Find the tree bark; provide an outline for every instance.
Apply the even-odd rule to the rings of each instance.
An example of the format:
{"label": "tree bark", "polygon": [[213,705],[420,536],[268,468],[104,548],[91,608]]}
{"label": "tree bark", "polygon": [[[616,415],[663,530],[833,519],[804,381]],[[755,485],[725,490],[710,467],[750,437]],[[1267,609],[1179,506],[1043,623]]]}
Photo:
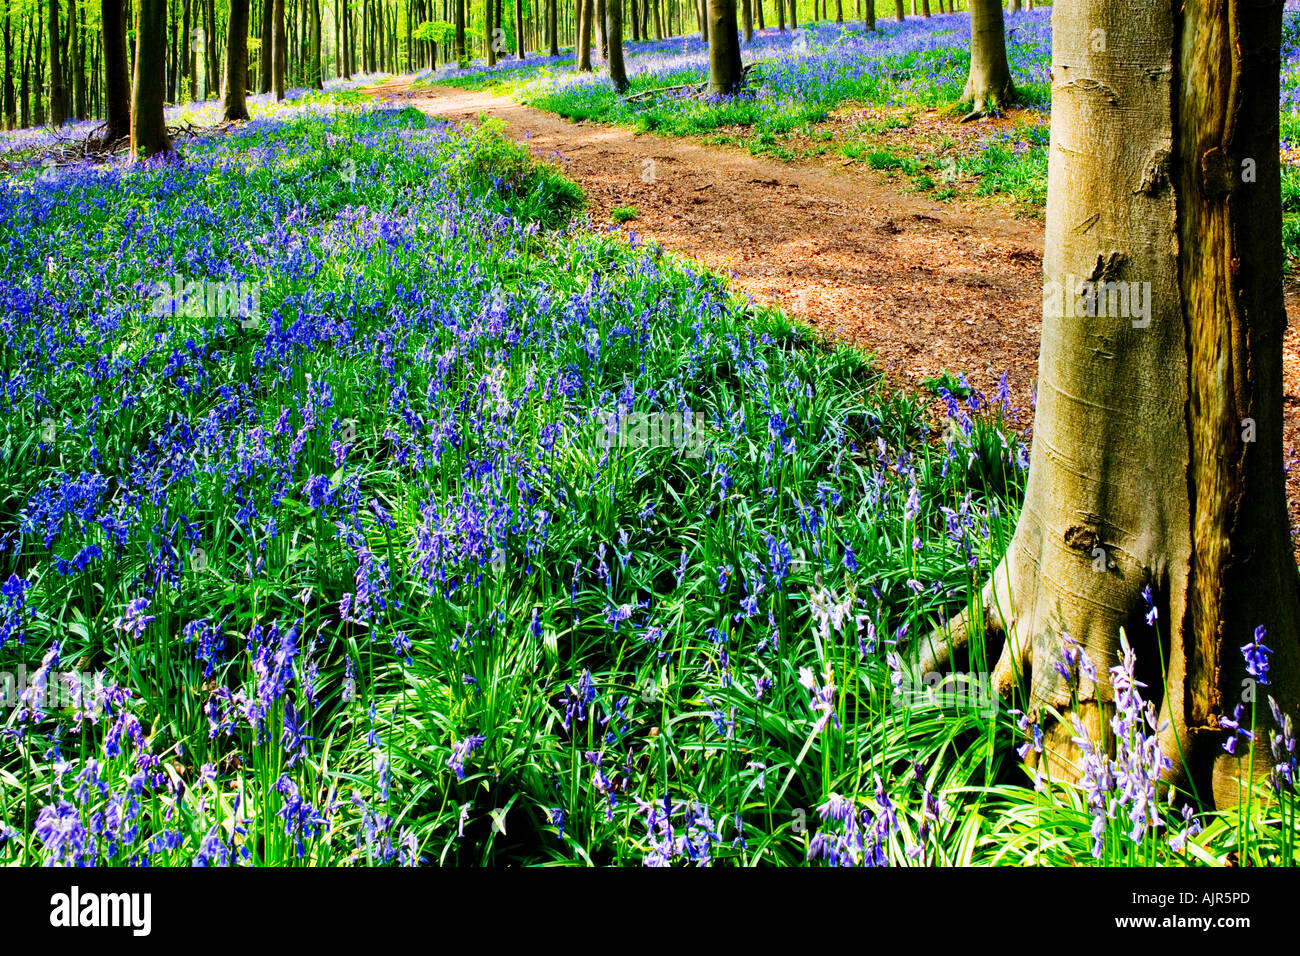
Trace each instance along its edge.
{"label": "tree bark", "polygon": [[[1085,0],[1052,7],[1053,103],[1044,271],[1046,283],[1033,451],[1024,506],[1008,551],[980,600],[922,655],[922,672],[942,662],[984,628],[1007,631],[995,674],[1000,689],[1028,685],[1026,712],[1043,726],[1045,760],[1056,776],[1077,776],[1078,753],[1068,715],[1077,715],[1094,740],[1102,741],[1115,694],[1106,669],[1116,662],[1121,627],[1146,667],[1147,696],[1160,706],[1162,752],[1175,764],[1169,777],[1206,785],[1220,808],[1236,806],[1247,773],[1261,780],[1269,768],[1267,692],[1294,718],[1300,697],[1300,585],[1291,548],[1283,471],[1282,366],[1283,303],[1278,112],[1282,0],[1136,6],[1124,0]],[[1097,681],[1081,676],[1076,692],[1055,668],[1063,661],[1062,633],[1082,644],[1097,667]],[[1270,686],[1254,690],[1239,649],[1249,643],[1263,626],[1271,654]],[[1257,746],[1224,753],[1222,720],[1233,715],[1244,704],[1243,727],[1258,710]],[[1144,618],[1148,586],[1158,613],[1159,633]],[[1145,285],[1145,310],[1133,310],[1130,296]],[[1089,282],[1110,282],[1086,299]]]}
{"label": "tree bark", "polygon": [[50,77],[49,120],[54,127],[61,126],[67,118],[66,94],[60,56],[61,50],[58,0],[48,0],[49,24],[49,73]]}
{"label": "tree bark", "polygon": [[123,0],[102,0],[101,7],[105,96],[106,127],[103,140],[106,144],[116,142],[131,135],[131,92],[123,8]]}
{"label": "tree bark", "polygon": [[167,50],[166,21],[166,0],[135,0],[138,11],[136,35],[135,69],[132,96],[131,131],[131,152],[136,161],[173,153],[173,147],[166,130],[164,112],[165,102],[165,61]]}
{"label": "tree bark", "polygon": [[735,0],[708,0],[709,28],[710,43],[709,48],[710,72],[708,92],[713,95],[733,95],[743,86],[743,77],[737,25]]}
{"label": "tree bark", "polygon": [[625,94],[629,85],[624,62],[622,28],[623,13],[622,8],[623,0],[606,0],[605,4],[607,20],[607,47],[609,75],[617,92]]}
{"label": "tree bark", "polygon": [[1015,102],[1017,94],[1011,78],[1006,52],[1003,11],[1000,0],[971,0],[971,64],[967,84],[959,105],[966,113],[966,120],[987,115]]}
{"label": "tree bark", "polygon": [[245,96],[247,88],[247,41],[249,25],[249,0],[230,0],[224,75],[223,114],[226,121],[245,120],[249,118]]}
{"label": "tree bark", "polygon": [[743,33],[744,41],[748,43],[752,42],[753,36],[753,12],[751,0],[742,0],[742,4],[741,8],[742,14]]}
{"label": "tree bark", "polygon": [[284,0],[273,0],[272,22],[272,90],[275,100],[280,101],[285,99],[287,67],[287,38],[285,18]]}
{"label": "tree bark", "polygon": [[594,7],[594,0],[578,0],[577,21],[577,67],[580,72],[591,72],[591,23]]}
{"label": "tree bark", "polygon": [[262,0],[260,20],[259,51],[259,93],[266,94],[271,92],[273,81],[273,0]]}
{"label": "tree bark", "polygon": [[5,66],[3,82],[3,115],[5,128],[14,129],[17,125],[17,111],[15,95],[14,74],[14,54],[11,25],[11,0],[5,0],[4,25],[4,34],[3,39]]}
{"label": "tree bark", "polygon": [[896,14],[896,18],[899,22],[903,22],[905,18],[904,4],[903,0],[895,0]]}

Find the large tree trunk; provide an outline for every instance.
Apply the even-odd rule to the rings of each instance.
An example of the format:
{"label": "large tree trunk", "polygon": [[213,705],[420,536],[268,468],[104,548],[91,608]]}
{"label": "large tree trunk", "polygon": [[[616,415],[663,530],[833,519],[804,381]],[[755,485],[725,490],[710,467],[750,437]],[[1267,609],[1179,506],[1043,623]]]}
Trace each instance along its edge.
{"label": "large tree trunk", "polygon": [[[49,24],[49,73],[50,77],[49,120],[52,126],[61,126],[67,119],[66,95],[63,72],[61,65],[61,50],[58,0],[48,0]],[[160,58],[160,67],[164,64]]]}
{"label": "large tree trunk", "polygon": [[626,92],[629,86],[624,61],[622,27],[623,14],[622,9],[623,0],[606,0],[605,4],[607,21],[606,27],[609,76],[616,90],[620,93]]}
{"label": "large tree trunk", "polygon": [[905,17],[904,3],[903,0],[895,0],[896,14],[896,19],[900,22],[904,21]]}
{"label": "large tree trunk", "polygon": [[1000,0],[971,0],[971,64],[967,83],[960,105],[967,112],[966,119],[972,119],[992,113],[1016,101],[1016,91],[1011,79],[1006,53],[1003,11]]}
{"label": "large tree trunk", "polygon": [[223,94],[223,113],[226,121],[248,120],[248,112],[245,100],[247,85],[247,40],[249,24],[249,0],[230,0],[225,63],[225,88]]}
{"label": "large tree trunk", "polygon": [[104,143],[113,143],[131,135],[131,96],[127,49],[123,10],[123,0],[102,0],[101,13],[103,36],[103,50],[106,126],[104,136]]}
{"label": "large tree trunk", "polygon": [[166,130],[164,113],[165,99],[165,66],[167,51],[166,18],[166,0],[135,0],[138,11],[136,37],[135,68],[132,97],[131,130],[131,152],[136,161],[172,152],[172,145]]}
{"label": "large tree trunk", "polygon": [[735,0],[708,0],[709,30],[710,41],[709,50],[710,70],[708,93],[715,95],[732,95],[743,86],[743,77],[737,25]]}
{"label": "large tree trunk", "polygon": [[[974,609],[922,652],[921,671],[941,665],[976,632],[1008,626],[995,677],[1004,692],[1028,678],[1028,713],[1043,725],[1046,760],[1055,775],[1078,776],[1072,725],[1049,716],[1048,708],[1078,716],[1095,740],[1103,740],[1114,696],[1107,668],[1115,663],[1121,627],[1146,666],[1147,696],[1161,705],[1161,750],[1175,763],[1171,776],[1210,784],[1219,807],[1236,805],[1248,766],[1261,778],[1269,766],[1267,693],[1293,718],[1300,698],[1300,584],[1291,548],[1283,472],[1282,363],[1283,304],[1278,110],[1282,0],[1188,4],[1177,16],[1172,6],[1113,0],[1082,0],[1053,7],[1053,95],[1042,342],[1030,472],[1023,510],[1007,554]],[[1224,753],[1222,721],[1245,701],[1243,727],[1249,724],[1255,692],[1239,649],[1249,643],[1262,626],[1272,653],[1271,686],[1259,688],[1257,746]],[[1060,672],[1063,633],[1082,644],[1097,667],[1097,681],[1080,677],[1076,698]],[[1144,620],[1146,586],[1154,598],[1160,634]]]}

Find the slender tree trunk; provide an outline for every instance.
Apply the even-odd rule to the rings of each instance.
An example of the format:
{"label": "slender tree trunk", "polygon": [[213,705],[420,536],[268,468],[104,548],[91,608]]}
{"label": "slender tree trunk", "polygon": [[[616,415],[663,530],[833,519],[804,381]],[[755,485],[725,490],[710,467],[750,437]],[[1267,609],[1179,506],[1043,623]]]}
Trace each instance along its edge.
{"label": "slender tree trunk", "polygon": [[922,15],[926,18],[930,18],[932,15],[930,7],[930,0],[922,0]]}
{"label": "slender tree trunk", "polygon": [[753,13],[751,0],[741,0],[742,20],[744,41],[748,43],[752,42],[753,36]]}
{"label": "slender tree trunk", "polygon": [[133,83],[131,123],[131,152],[137,161],[171,153],[174,149],[166,130],[164,114],[165,100],[165,66],[167,49],[166,22],[166,0],[133,0],[138,12],[136,36],[135,71]]}
{"label": "slender tree trunk", "polygon": [[455,0],[455,51],[458,64],[462,64],[467,60],[466,43],[466,0]]}
{"label": "slender tree trunk", "polygon": [[123,0],[101,0],[101,18],[102,22],[106,125],[104,143],[113,143],[131,135],[131,93],[123,7]]}
{"label": "slender tree trunk", "polygon": [[3,39],[5,66],[3,82],[3,115],[5,128],[14,129],[17,125],[17,114],[14,79],[14,52],[11,25],[11,0],[5,0]]}
{"label": "slender tree trunk", "polygon": [[270,93],[273,81],[273,0],[262,0],[260,20],[259,73],[259,92],[263,94]]}
{"label": "slender tree trunk", "polygon": [[740,89],[744,84],[738,35],[735,0],[708,0],[710,46],[709,50],[710,64],[709,93],[715,95],[732,95]]}
{"label": "slender tree trunk", "polygon": [[69,30],[73,47],[72,58],[72,67],[74,114],[79,120],[87,118],[86,90],[84,69],[85,47],[84,25],[78,13],[78,0],[70,0],[69,9]]}
{"label": "slender tree trunk", "polygon": [[524,4],[523,0],[515,0],[515,28],[518,59],[522,60],[526,59],[526,42],[525,27]]}
{"label": "slender tree trunk", "polygon": [[876,31],[876,16],[874,8],[875,0],[864,0],[864,29],[871,31]]}
{"label": "slender tree trunk", "polygon": [[226,121],[247,120],[248,114],[245,98],[247,87],[247,43],[249,24],[249,0],[230,0],[224,74],[223,113]]}
{"label": "slender tree trunk", "polygon": [[316,89],[323,89],[322,42],[322,32],[320,0],[311,0],[312,6],[312,61],[309,73],[312,86]]}
{"label": "slender tree trunk", "polygon": [[[1043,726],[1045,760],[1056,776],[1078,776],[1075,716],[1092,739],[1104,742],[1115,695],[1106,669],[1117,661],[1122,627],[1146,670],[1147,696],[1160,708],[1160,748],[1175,764],[1170,776],[1205,783],[1221,808],[1238,805],[1240,777],[1267,774],[1271,758],[1267,745],[1223,752],[1224,720],[1240,713],[1245,728],[1257,711],[1256,743],[1267,744],[1268,693],[1293,720],[1300,697],[1300,587],[1290,541],[1283,466],[1282,334],[1287,320],[1283,301],[1278,114],[1282,1],[1134,5],[1126,0],[1089,0],[1053,6],[1053,102],[1044,271],[1046,281],[1033,448],[1024,505],[1009,549],[974,611],[962,616],[922,659],[922,671],[968,641],[973,621],[1009,631],[994,674],[1001,689],[1028,686],[1026,713]],[[1097,680],[1081,678],[1075,691],[1056,669],[1066,664],[1062,633],[1083,646],[1097,667]],[[1269,686],[1256,688],[1239,650],[1253,641],[1263,627],[1272,653]],[[1159,629],[1148,624],[1143,589],[1149,587]]]}
{"label": "slender tree trunk", "polygon": [[285,17],[284,0],[273,0],[272,57],[272,91],[275,99],[280,102],[285,98],[287,67],[286,61],[287,53],[287,39]]}
{"label": "slender tree trunk", "polygon": [[559,55],[558,34],[558,0],[547,0],[547,30],[548,56],[555,57]]}
{"label": "slender tree trunk", "polygon": [[49,121],[55,127],[61,126],[67,119],[66,95],[60,57],[61,48],[58,0],[48,0],[49,26],[49,74],[50,78]]}
{"label": "slender tree trunk", "polygon": [[904,0],[895,0],[896,14],[896,18],[899,22],[903,22],[905,18]]}
{"label": "slender tree trunk", "polygon": [[594,11],[594,0],[578,0],[577,49],[578,71],[583,72],[591,72],[591,36],[592,30],[591,21]]}
{"label": "slender tree trunk", "polygon": [[595,20],[597,49],[601,58],[608,60],[606,25],[606,0],[595,0]]}
{"label": "slender tree trunk", "polygon": [[791,30],[798,30],[798,16],[796,0],[789,0],[789,12],[790,26]]}

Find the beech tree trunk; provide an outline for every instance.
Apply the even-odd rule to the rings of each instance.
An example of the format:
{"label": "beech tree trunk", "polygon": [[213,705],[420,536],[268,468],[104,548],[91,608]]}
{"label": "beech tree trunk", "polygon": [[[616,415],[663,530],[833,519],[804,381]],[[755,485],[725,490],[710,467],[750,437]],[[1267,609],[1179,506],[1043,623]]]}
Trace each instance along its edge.
{"label": "beech tree trunk", "polygon": [[895,0],[896,14],[896,18],[899,22],[903,22],[905,18],[904,4],[903,0]]}
{"label": "beech tree trunk", "polygon": [[272,21],[272,92],[275,99],[280,102],[285,99],[287,67],[287,38],[285,18],[284,0],[273,0]]}
{"label": "beech tree trunk", "polygon": [[971,65],[967,83],[960,105],[967,113],[967,120],[987,115],[1015,102],[1016,91],[1011,78],[1006,53],[1003,11],[1000,0],[971,0],[970,8],[971,26]]}
{"label": "beech tree trunk", "polygon": [[751,0],[742,0],[742,13],[743,35],[745,43],[752,42],[753,34],[753,12]]}
{"label": "beech tree trunk", "polygon": [[611,80],[617,92],[622,93],[626,92],[629,85],[624,62],[623,47],[623,13],[622,8],[623,0],[606,0],[605,5],[607,22],[606,27],[608,68]]}
{"label": "beech tree trunk", "polygon": [[[270,93],[272,85],[272,45],[273,27],[272,22],[273,0],[261,0],[259,16],[259,55],[258,91],[263,94]],[[342,32],[343,24],[339,23],[340,47],[342,47],[346,34]]]}
{"label": "beech tree trunk", "polygon": [[583,72],[591,72],[591,23],[594,7],[594,0],[578,0],[578,8],[577,39],[576,43],[577,49],[578,71]]}
{"label": "beech tree trunk", "polygon": [[710,74],[708,92],[714,95],[733,95],[744,85],[737,24],[735,0],[708,0],[708,14]]}
{"label": "beech tree trunk", "polygon": [[106,120],[104,143],[113,143],[131,135],[131,86],[122,0],[102,0],[101,9],[105,95],[104,99]]}
{"label": "beech tree trunk", "polygon": [[228,31],[224,73],[223,114],[226,121],[247,120],[248,116],[246,101],[247,79],[247,40],[249,24],[249,0],[230,0]]}
{"label": "beech tree trunk", "polygon": [[[61,126],[67,119],[66,94],[61,59],[60,25],[58,0],[48,0],[49,24],[49,73],[50,77],[49,120],[50,124],[56,127]],[[161,58],[159,66],[164,66]],[[164,44],[165,42],[165,23],[164,25]]]}
{"label": "beech tree trunk", "polygon": [[138,9],[131,119],[131,152],[136,161],[172,153],[173,147],[166,130],[164,114],[166,77],[165,72],[167,49],[166,20],[166,0],[134,0]]}
{"label": "beech tree trunk", "polygon": [[[1291,547],[1283,470],[1282,336],[1286,320],[1283,298],[1278,117],[1282,0],[1226,0],[1181,7],[1116,0],[1077,0],[1052,7],[1053,79],[1043,325],[1031,463],[1024,506],[1008,552],[977,603],[922,652],[921,670],[941,665],[981,627],[1006,633],[995,676],[1001,690],[1028,686],[1027,711],[1043,728],[1046,762],[1058,776],[1078,776],[1071,710],[1097,742],[1104,740],[1114,697],[1109,677],[1123,627],[1146,671],[1146,696],[1161,708],[1161,750],[1175,763],[1170,777],[1204,782],[1220,807],[1235,806],[1249,766],[1261,780],[1270,767],[1268,694],[1294,719],[1300,695],[1300,583]],[[1063,633],[1082,644],[1097,667],[1097,681],[1080,677],[1076,699],[1060,672]],[[1253,687],[1239,649],[1250,642],[1262,626],[1271,655],[1270,687]],[[1244,727],[1258,713],[1257,746],[1224,753],[1222,721],[1244,703]],[[1147,586],[1154,597],[1159,631],[1145,620]],[[1132,308],[1132,292],[1145,286],[1143,311]]]}

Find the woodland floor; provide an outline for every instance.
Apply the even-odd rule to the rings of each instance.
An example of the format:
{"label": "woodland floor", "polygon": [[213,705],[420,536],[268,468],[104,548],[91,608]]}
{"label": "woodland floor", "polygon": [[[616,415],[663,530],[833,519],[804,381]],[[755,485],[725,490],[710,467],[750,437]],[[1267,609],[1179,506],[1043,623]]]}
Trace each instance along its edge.
{"label": "woodland floor", "polygon": [[[751,156],[747,151],[590,123],[576,123],[489,93],[438,86],[412,90],[405,78],[396,78],[368,91],[385,98],[403,97],[425,113],[463,124],[485,116],[503,120],[512,137],[526,141],[541,156],[559,161],[587,193],[593,222],[613,225],[609,213],[618,207],[636,207],[639,216],[620,228],[730,277],[735,291],[804,319],[829,339],[850,343],[874,354],[894,382],[911,390],[943,372],[964,372],[973,386],[991,397],[1004,370],[1024,428],[1032,423],[1031,394],[1036,377],[1041,317],[1043,221],[1016,217],[1010,203],[1001,199],[937,202],[927,196],[906,193],[882,174],[836,156],[786,161]],[[1287,306],[1291,321],[1284,340],[1285,445],[1289,463],[1300,443],[1300,292],[1288,287]],[[1300,528],[1300,467],[1288,469],[1288,495],[1292,528]]]}

